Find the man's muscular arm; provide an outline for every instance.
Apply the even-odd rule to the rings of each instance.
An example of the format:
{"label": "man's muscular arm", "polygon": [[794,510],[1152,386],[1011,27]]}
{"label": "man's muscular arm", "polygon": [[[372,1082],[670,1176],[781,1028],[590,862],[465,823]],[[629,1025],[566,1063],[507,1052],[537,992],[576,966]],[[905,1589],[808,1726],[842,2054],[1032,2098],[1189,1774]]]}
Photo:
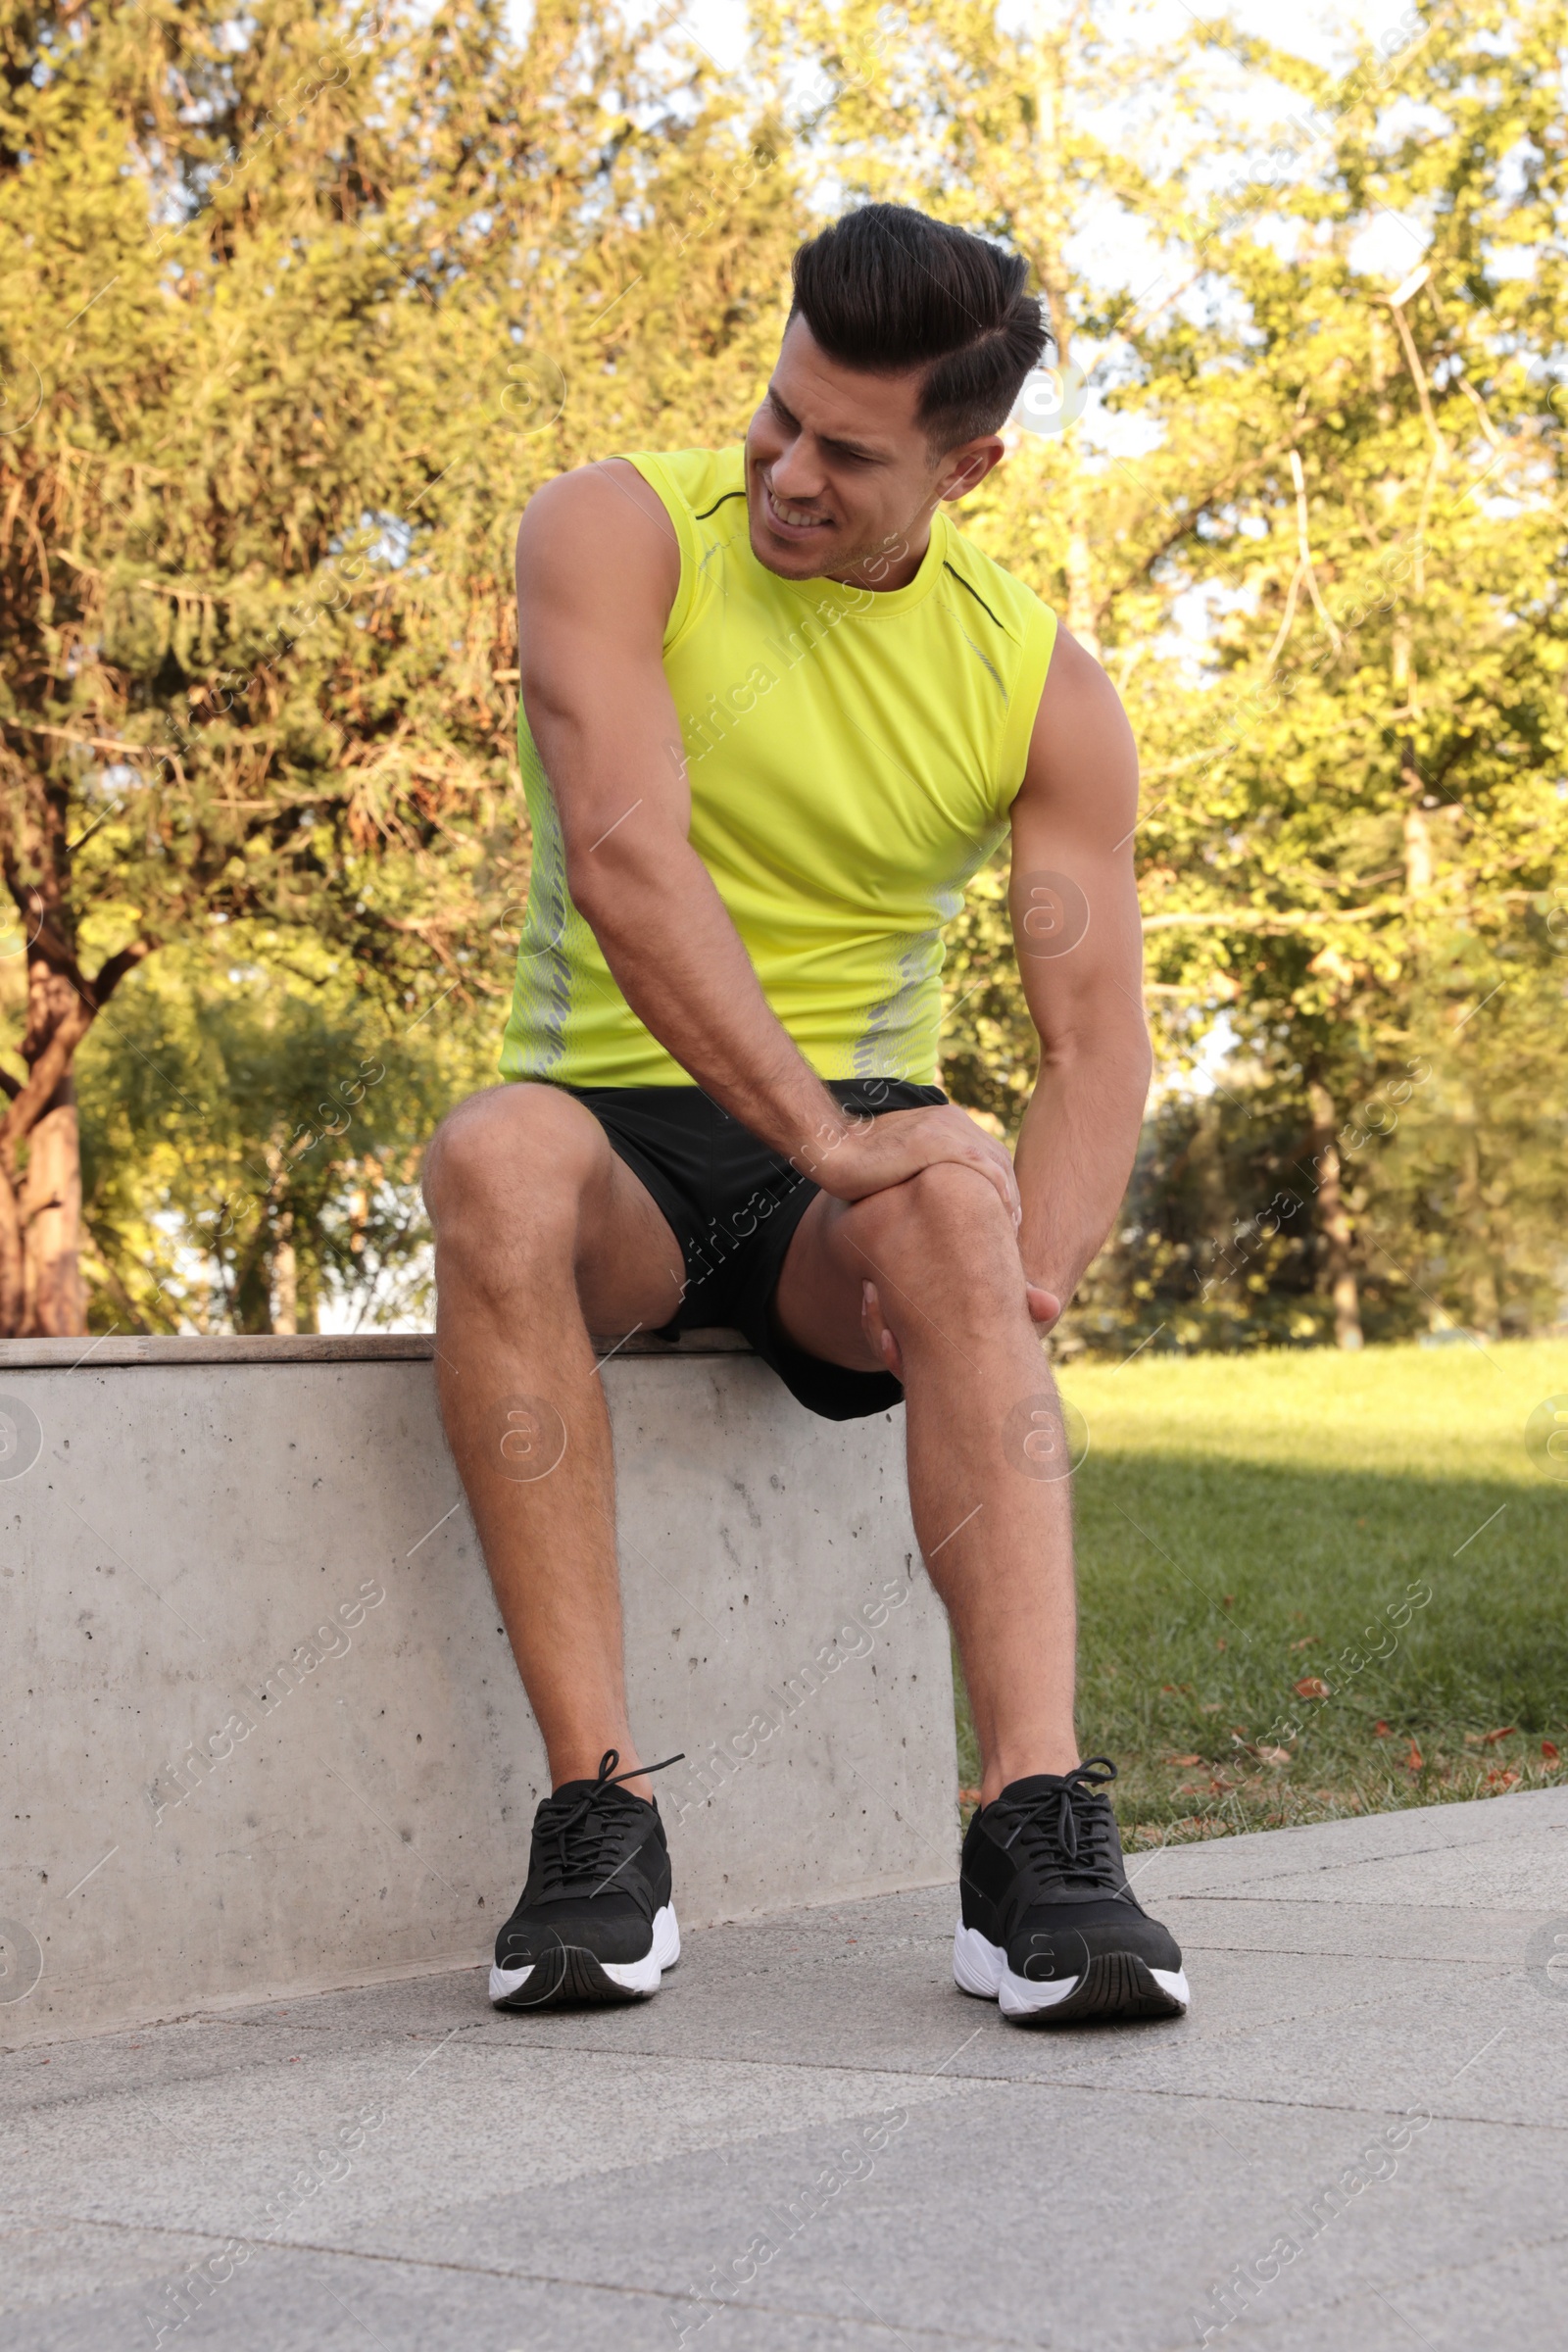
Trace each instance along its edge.
{"label": "man's muscular arm", "polygon": [[1048,1325],[1066,1303],[1109,1229],[1132,1170],[1152,1063],[1142,1004],[1142,943],[1132,856],[1138,785],[1136,747],[1118,697],[1102,669],[1064,630],[1057,637],[1035,727],[1024,783],[1012,807],[1011,914],[1023,989],[1042,1047],[1038,1079],[1019,1133],[1016,1167],[1023,1207],[1020,1248],[1036,1319]]}
{"label": "man's muscular arm", "polygon": [[950,1107],[895,1113],[861,1124],[847,1116],[773,1016],[717,889],[689,840],[691,802],[679,727],[662,667],[662,636],[679,582],[679,547],[661,501],[632,466],[615,460],[556,480],[532,500],[517,534],[517,583],[521,688],[526,715],[561,815],[570,893],[632,1010],[703,1089],[748,1128],[840,1198],[851,1200],[904,1180],[934,1160],[957,1160],[984,1175],[1015,1209],[1016,1192],[1006,1153],[961,1113]]}

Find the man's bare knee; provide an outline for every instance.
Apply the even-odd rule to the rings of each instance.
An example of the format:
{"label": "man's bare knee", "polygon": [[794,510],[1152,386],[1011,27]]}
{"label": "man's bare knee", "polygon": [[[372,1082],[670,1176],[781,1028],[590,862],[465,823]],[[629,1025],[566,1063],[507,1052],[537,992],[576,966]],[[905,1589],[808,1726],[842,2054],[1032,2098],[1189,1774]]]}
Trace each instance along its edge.
{"label": "man's bare knee", "polygon": [[557,1089],[545,1085],[515,1084],[494,1088],[466,1099],[443,1120],[425,1154],[424,1193],[432,1217],[448,1213],[473,1197],[514,1190],[523,1178],[531,1185],[558,1175],[564,1190],[576,1189],[593,1174],[604,1150],[603,1131],[587,1108]]}
{"label": "man's bare knee", "polygon": [[995,1294],[1022,1297],[1022,1276],[1011,1218],[990,1179],[956,1163],[935,1163],[901,1185],[858,1201],[846,1221],[854,1245],[867,1258],[866,1277],[874,1280],[877,1266],[894,1280],[926,1289],[950,1285],[989,1301]]}
{"label": "man's bare knee", "polygon": [[548,1086],[511,1085],[469,1098],[447,1116],[426,1152],[423,1193],[443,1261],[473,1257],[492,1266],[542,1248],[569,1264],[582,1193],[602,1169],[607,1148],[601,1126],[579,1102]]}

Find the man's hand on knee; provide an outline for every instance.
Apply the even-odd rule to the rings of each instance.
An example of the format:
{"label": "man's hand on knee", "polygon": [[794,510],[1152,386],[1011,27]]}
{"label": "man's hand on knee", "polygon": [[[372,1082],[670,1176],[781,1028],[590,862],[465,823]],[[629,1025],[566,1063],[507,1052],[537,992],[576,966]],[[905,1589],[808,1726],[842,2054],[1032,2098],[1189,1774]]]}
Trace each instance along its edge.
{"label": "man's hand on knee", "polygon": [[1017,1227],[1022,1213],[1010,1156],[1004,1146],[956,1104],[940,1104],[886,1112],[853,1125],[847,1134],[828,1144],[806,1172],[826,1192],[842,1200],[855,1201],[908,1181],[926,1168],[946,1163],[970,1169],[993,1187]]}

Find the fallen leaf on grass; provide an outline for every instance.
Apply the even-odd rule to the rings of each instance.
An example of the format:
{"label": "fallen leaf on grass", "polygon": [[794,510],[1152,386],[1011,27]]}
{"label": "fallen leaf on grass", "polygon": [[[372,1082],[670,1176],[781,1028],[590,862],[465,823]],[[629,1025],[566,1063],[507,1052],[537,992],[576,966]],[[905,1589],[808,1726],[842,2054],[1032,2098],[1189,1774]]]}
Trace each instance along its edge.
{"label": "fallen leaf on grass", "polygon": [[1310,1636],[1292,1642],[1288,1647],[1293,1651],[1303,1649],[1321,1642],[1322,1637]]}
{"label": "fallen leaf on grass", "polygon": [[1405,1763],[1408,1770],[1413,1773],[1419,1772],[1423,1767],[1423,1759],[1416,1740],[1412,1738]]}
{"label": "fallen leaf on grass", "polygon": [[1517,1769],[1510,1767],[1502,1770],[1494,1769],[1489,1770],[1486,1777],[1489,1785],[1504,1789],[1511,1788],[1519,1782],[1521,1776]]}
{"label": "fallen leaf on grass", "polygon": [[1200,1756],[1197,1754],[1171,1755],[1167,1760],[1173,1767],[1186,1768],[1200,1764],[1202,1760]]}
{"label": "fallen leaf on grass", "polygon": [[1380,1719],[1373,1727],[1375,1737],[1382,1738],[1388,1738],[1393,1736],[1389,1724],[1385,1721]]}
{"label": "fallen leaf on grass", "polygon": [[958,1791],[958,1798],[961,1803],[978,1803],[980,1799],[980,1790],[976,1788],[960,1788]]}
{"label": "fallen leaf on grass", "polygon": [[1559,1761],[1560,1751],[1556,1743],[1548,1740],[1543,1740],[1541,1743],[1541,1752],[1544,1759],[1552,1762]]}
{"label": "fallen leaf on grass", "polygon": [[1260,1744],[1255,1751],[1259,1758],[1270,1763],[1279,1764],[1288,1764],[1292,1760],[1290,1751],[1284,1747]]}
{"label": "fallen leaf on grass", "polygon": [[1330,1693],[1329,1686],[1322,1678],[1314,1676],[1305,1676],[1297,1681],[1294,1687],[1297,1694],[1304,1698],[1317,1699],[1326,1698]]}
{"label": "fallen leaf on grass", "polygon": [[1495,1744],[1513,1734],[1516,1727],[1507,1726],[1491,1731],[1484,1735],[1481,1743],[1485,1745]]}

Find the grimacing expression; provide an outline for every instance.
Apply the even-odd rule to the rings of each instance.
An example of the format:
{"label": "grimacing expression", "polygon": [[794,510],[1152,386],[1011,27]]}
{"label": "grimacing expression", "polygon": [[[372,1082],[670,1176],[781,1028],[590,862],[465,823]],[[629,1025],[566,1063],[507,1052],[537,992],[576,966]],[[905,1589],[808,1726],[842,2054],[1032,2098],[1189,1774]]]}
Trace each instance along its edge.
{"label": "grimacing expression", "polygon": [[799,315],[789,323],[766,394],[752,420],[746,443],[746,482],[751,544],[760,564],[785,579],[842,578],[865,565],[865,585],[894,589],[915,576],[931,517],[937,504],[971,490],[1005,454],[1000,435],[985,435],[936,455],[915,414],[923,370],[878,375],[850,368],[826,357]]}

